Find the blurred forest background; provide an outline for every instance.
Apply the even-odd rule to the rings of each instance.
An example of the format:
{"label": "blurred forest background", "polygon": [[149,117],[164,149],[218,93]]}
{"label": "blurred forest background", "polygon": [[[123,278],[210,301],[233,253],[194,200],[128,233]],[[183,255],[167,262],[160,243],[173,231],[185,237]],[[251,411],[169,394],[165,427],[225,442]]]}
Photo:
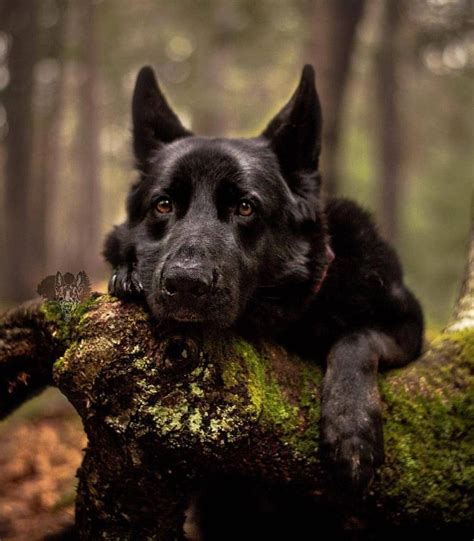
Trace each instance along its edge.
{"label": "blurred forest background", "polygon": [[474,121],[474,1],[468,0],[137,0],[0,0],[0,241],[1,265],[0,302],[2,307],[33,297],[40,279],[57,271],[87,271],[96,288],[104,288],[107,271],[100,254],[103,235],[124,217],[124,197],[133,178],[130,138],[130,106],[134,80],[141,65],[153,64],[165,92],[187,126],[201,135],[256,135],[292,92],[305,62],[315,64],[325,120],[323,172],[327,193],[353,197],[375,213],[385,236],[399,249],[406,269],[407,281],[421,299],[431,326],[445,323],[461,278],[470,213],[473,170]]}

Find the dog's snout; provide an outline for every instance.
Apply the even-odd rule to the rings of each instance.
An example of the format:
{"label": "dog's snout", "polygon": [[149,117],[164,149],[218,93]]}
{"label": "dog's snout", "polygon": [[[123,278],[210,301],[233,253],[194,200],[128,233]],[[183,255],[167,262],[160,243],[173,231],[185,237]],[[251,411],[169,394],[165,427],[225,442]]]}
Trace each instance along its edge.
{"label": "dog's snout", "polygon": [[166,270],[162,279],[162,287],[164,292],[169,296],[177,295],[197,297],[201,297],[209,293],[212,285],[213,278],[211,273],[195,267],[174,266]]}

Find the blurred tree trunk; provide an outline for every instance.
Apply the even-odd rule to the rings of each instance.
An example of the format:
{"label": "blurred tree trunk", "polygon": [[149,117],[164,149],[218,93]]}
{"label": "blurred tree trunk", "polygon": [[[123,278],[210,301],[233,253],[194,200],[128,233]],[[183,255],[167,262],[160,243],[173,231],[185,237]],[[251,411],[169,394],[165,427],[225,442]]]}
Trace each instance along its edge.
{"label": "blurred tree trunk", "polygon": [[10,36],[10,48],[8,57],[9,83],[4,92],[3,101],[7,115],[8,129],[6,144],[5,189],[4,193],[5,233],[5,256],[3,257],[2,296],[5,300],[13,302],[23,300],[33,294],[35,277],[31,273],[31,244],[28,234],[29,229],[28,198],[31,188],[32,180],[31,173],[33,142],[33,99],[34,91],[33,72],[37,54],[36,50],[37,40],[37,3],[26,0],[4,0],[1,9],[0,29]]}
{"label": "blurred tree trunk", "polygon": [[207,15],[208,20],[212,21],[211,25],[204,26],[206,31],[199,34],[199,44],[201,52],[199,58],[198,73],[200,89],[198,91],[201,99],[193,105],[193,124],[192,128],[197,134],[209,136],[222,136],[229,128],[229,120],[225,113],[227,109],[223,103],[216,102],[216,96],[221,95],[217,92],[209,93],[207,87],[223,88],[223,80],[226,75],[226,68],[232,60],[230,44],[233,27],[228,25],[228,11],[231,6],[224,1],[220,0],[215,4],[208,6],[209,13]]}
{"label": "blurred tree trunk", "polygon": [[[195,110],[193,114],[193,131],[199,135],[214,136],[222,136],[229,128],[226,116],[222,104],[221,106],[211,99],[211,94],[204,91],[202,95],[206,97],[201,104],[195,104]],[[229,60],[229,50],[226,44],[222,43],[218,46],[210,48],[214,51],[209,53],[209,56],[203,56],[203,61],[205,58],[205,66],[200,72],[202,79],[202,87],[213,85],[220,86],[219,81],[222,80],[224,70],[223,69]]]}
{"label": "blurred tree trunk", "polygon": [[396,0],[386,0],[382,7],[379,44],[375,65],[377,108],[377,123],[376,136],[378,144],[378,160],[380,184],[379,201],[379,220],[386,238],[396,245],[399,233],[399,207],[401,196],[401,171],[402,151],[400,115],[398,104],[397,59],[397,41],[400,25],[400,13],[403,3]]}
{"label": "blurred tree trunk", "polygon": [[314,58],[317,77],[317,84],[323,108],[323,136],[322,169],[326,191],[330,195],[336,194],[338,190],[338,151],[340,139],[342,110],[345,89],[348,81],[357,28],[363,16],[365,0],[320,0],[314,4],[312,32],[310,55]]}
{"label": "blurred tree trunk", "polygon": [[83,0],[79,6],[79,23],[82,31],[80,35],[80,46],[82,50],[82,67],[81,80],[79,88],[79,101],[77,137],[77,169],[79,176],[77,184],[77,204],[79,215],[75,256],[71,269],[77,271],[83,269],[92,277],[98,275],[100,263],[101,213],[100,154],[100,131],[98,57],[97,28],[97,6],[94,0]]}
{"label": "blurred tree trunk", "polygon": [[52,238],[51,221],[49,216],[53,211],[53,203],[57,186],[59,166],[61,118],[63,105],[64,83],[64,61],[63,50],[65,42],[65,21],[67,14],[68,0],[57,0],[48,8],[57,10],[55,14],[57,19],[54,25],[43,30],[40,36],[41,41],[40,48],[41,59],[38,66],[39,74],[37,109],[37,121],[35,133],[36,143],[35,162],[37,166],[35,170],[33,199],[30,204],[32,251],[35,271],[35,275],[40,279],[48,272],[53,272],[48,263]]}
{"label": "blurred tree trunk", "polygon": [[467,259],[461,288],[452,317],[447,329],[449,331],[456,331],[474,327],[474,194],[471,201],[471,225]]}

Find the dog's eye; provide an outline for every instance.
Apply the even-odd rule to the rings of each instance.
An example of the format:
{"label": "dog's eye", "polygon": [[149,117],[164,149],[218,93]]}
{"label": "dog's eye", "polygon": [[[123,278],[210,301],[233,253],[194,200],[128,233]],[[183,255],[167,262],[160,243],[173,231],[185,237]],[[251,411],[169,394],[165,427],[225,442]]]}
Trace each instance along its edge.
{"label": "dog's eye", "polygon": [[238,206],[237,211],[238,214],[243,217],[248,217],[252,215],[254,211],[254,209],[253,204],[249,201],[245,199],[244,199],[242,200],[241,200]]}
{"label": "dog's eye", "polygon": [[165,197],[160,197],[155,203],[155,209],[158,213],[163,214],[167,214],[172,212],[173,208],[173,206],[170,199],[169,198],[164,196]]}

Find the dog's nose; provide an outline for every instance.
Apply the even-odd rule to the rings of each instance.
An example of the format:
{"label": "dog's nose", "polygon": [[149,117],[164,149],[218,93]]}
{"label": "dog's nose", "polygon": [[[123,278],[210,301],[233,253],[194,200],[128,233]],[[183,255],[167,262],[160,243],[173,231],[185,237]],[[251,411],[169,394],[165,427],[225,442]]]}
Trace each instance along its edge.
{"label": "dog's nose", "polygon": [[162,284],[164,292],[170,296],[178,294],[196,297],[201,297],[209,293],[212,283],[212,275],[194,267],[188,268],[186,267],[176,266],[168,269],[163,277]]}

